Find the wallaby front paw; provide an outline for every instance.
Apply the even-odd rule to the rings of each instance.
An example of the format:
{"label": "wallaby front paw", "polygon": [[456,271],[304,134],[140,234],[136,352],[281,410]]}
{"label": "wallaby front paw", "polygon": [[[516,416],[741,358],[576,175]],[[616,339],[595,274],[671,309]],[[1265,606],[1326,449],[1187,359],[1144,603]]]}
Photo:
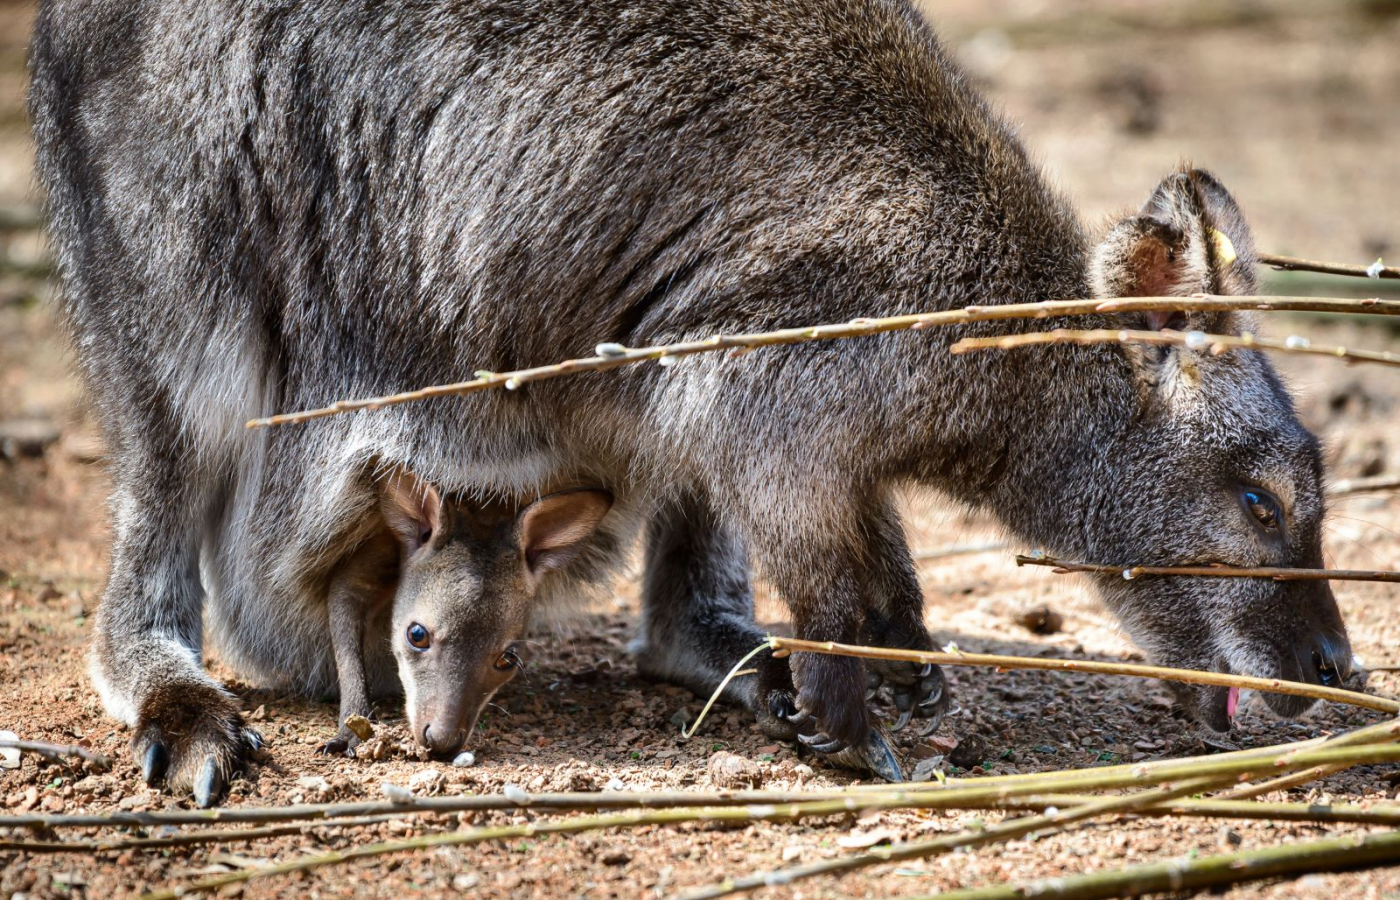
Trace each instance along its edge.
{"label": "wallaby front paw", "polygon": [[354,757],[356,748],[363,742],[348,726],[343,725],[335,737],[319,746],[316,751],[317,755]]}
{"label": "wallaby front paw", "polygon": [[262,748],[262,737],[244,724],[237,699],[217,687],[200,683],[164,686],[145,699],[141,707],[132,749],[147,784],[154,785],[163,782],[174,790],[190,790],[200,808],[207,808],[219,802],[234,773],[241,769],[247,757]]}
{"label": "wallaby front paw", "polygon": [[867,701],[873,700],[882,687],[889,687],[891,700],[899,714],[898,720],[890,729],[895,732],[901,731],[916,717],[926,722],[919,729],[920,734],[929,735],[939,727],[951,701],[951,692],[947,689],[946,680],[940,667],[929,664],[881,661],[871,667],[867,677]]}

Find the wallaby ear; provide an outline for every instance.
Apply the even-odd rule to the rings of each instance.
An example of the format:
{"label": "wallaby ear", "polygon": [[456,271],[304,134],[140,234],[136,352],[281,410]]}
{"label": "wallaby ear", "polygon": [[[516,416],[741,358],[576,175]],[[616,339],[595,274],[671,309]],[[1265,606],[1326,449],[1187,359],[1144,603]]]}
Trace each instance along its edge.
{"label": "wallaby ear", "polygon": [[[1098,297],[1163,296],[1187,296],[1198,293],[1219,294],[1252,294],[1256,289],[1255,266],[1257,261],[1251,233],[1236,202],[1210,173],[1190,168],[1165,177],[1139,212],[1121,219],[1113,225],[1095,251],[1091,266],[1092,287]],[[1219,314],[1155,312],[1144,314],[1142,322],[1133,324],[1155,330],[1166,328],[1210,331],[1229,330],[1231,317]]]}
{"label": "wallaby ear", "polygon": [[407,470],[399,469],[380,482],[380,510],[386,522],[410,553],[427,544],[443,526],[443,507],[440,493],[435,487]]}
{"label": "wallaby ear", "polygon": [[612,506],[613,494],[599,489],[575,489],[547,495],[531,503],[521,515],[519,532],[521,545],[531,572],[538,575],[563,566],[576,555],[582,542],[592,533]]}

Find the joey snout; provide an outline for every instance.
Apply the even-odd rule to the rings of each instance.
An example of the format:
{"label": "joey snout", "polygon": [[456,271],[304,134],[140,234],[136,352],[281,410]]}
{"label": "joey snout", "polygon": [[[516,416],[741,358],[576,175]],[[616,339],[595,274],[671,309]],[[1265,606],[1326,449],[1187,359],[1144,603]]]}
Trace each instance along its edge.
{"label": "joey snout", "polygon": [[435,755],[452,755],[463,748],[474,729],[483,709],[499,689],[512,679],[522,665],[514,643],[500,645],[493,641],[490,650],[452,647],[440,644],[433,647],[431,652],[400,660],[400,673],[406,692],[408,718],[415,741]]}

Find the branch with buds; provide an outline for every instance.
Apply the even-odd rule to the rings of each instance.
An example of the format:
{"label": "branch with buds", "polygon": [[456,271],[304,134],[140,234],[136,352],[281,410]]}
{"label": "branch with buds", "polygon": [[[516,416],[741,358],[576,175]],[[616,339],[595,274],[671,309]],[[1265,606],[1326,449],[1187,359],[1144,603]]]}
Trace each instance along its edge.
{"label": "branch with buds", "polygon": [[1101,329],[1091,330],[1056,329],[1051,331],[1023,333],[989,337],[962,339],[948,348],[952,354],[960,354],[984,350],[1005,350],[1056,344],[1134,343],[1184,347],[1195,350],[1205,350],[1216,356],[1237,349],[1266,350],[1289,353],[1322,356],[1353,362],[1363,362],[1400,367],[1400,354],[1381,351],[1354,350],[1339,346],[1315,345],[1307,338],[1294,335],[1281,340],[1260,337],[1247,332],[1238,336],[1213,334],[1196,331],[1187,332]]}
{"label": "branch with buds", "polygon": [[1014,558],[1018,566],[1030,565],[1052,567],[1056,574],[1089,573],[1118,575],[1128,581],[1143,576],[1179,576],[1271,579],[1277,581],[1351,581],[1400,583],[1400,572],[1386,571],[1296,568],[1274,567],[1234,567],[1222,565],[1157,566],[1135,565],[1124,566],[1068,561],[1039,553],[1031,555],[1018,555]]}
{"label": "branch with buds", "polygon": [[1381,279],[1400,279],[1400,267],[1385,266],[1380,259],[1368,266],[1342,264],[1269,254],[1259,254],[1258,258],[1260,263],[1278,270],[1289,271],[1304,271],[1326,274]]}
{"label": "branch with buds", "polygon": [[1307,311],[1352,314],[1400,315],[1400,301],[1374,299],[1199,295],[1192,297],[1156,297],[1049,301],[1040,303],[973,306],[952,310],[879,318],[859,318],[848,323],[798,327],[757,333],[726,335],[640,348],[629,348],[611,342],[598,345],[593,356],[503,373],[478,372],[473,380],[371,398],[338,401],[326,407],[250,420],[246,427],[255,428],[300,423],[329,416],[448,396],[458,396],[494,389],[516,390],[527,384],[578,373],[604,371],[652,360],[665,367],[687,356],[724,351],[737,356],[759,348],[927,329],[976,322],[1161,311]]}

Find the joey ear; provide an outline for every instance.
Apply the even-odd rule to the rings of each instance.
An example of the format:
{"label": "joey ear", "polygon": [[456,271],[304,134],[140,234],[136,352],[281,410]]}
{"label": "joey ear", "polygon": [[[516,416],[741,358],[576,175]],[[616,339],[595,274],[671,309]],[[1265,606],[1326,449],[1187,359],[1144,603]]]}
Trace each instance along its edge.
{"label": "joey ear", "polygon": [[575,556],[584,540],[592,533],[612,506],[613,494],[599,489],[575,489],[547,495],[531,503],[520,516],[519,538],[529,568],[536,576],[561,567]]}
{"label": "joey ear", "polygon": [[406,470],[399,470],[380,482],[380,510],[387,524],[411,553],[428,543],[443,525],[443,507],[440,493],[434,486]]}

